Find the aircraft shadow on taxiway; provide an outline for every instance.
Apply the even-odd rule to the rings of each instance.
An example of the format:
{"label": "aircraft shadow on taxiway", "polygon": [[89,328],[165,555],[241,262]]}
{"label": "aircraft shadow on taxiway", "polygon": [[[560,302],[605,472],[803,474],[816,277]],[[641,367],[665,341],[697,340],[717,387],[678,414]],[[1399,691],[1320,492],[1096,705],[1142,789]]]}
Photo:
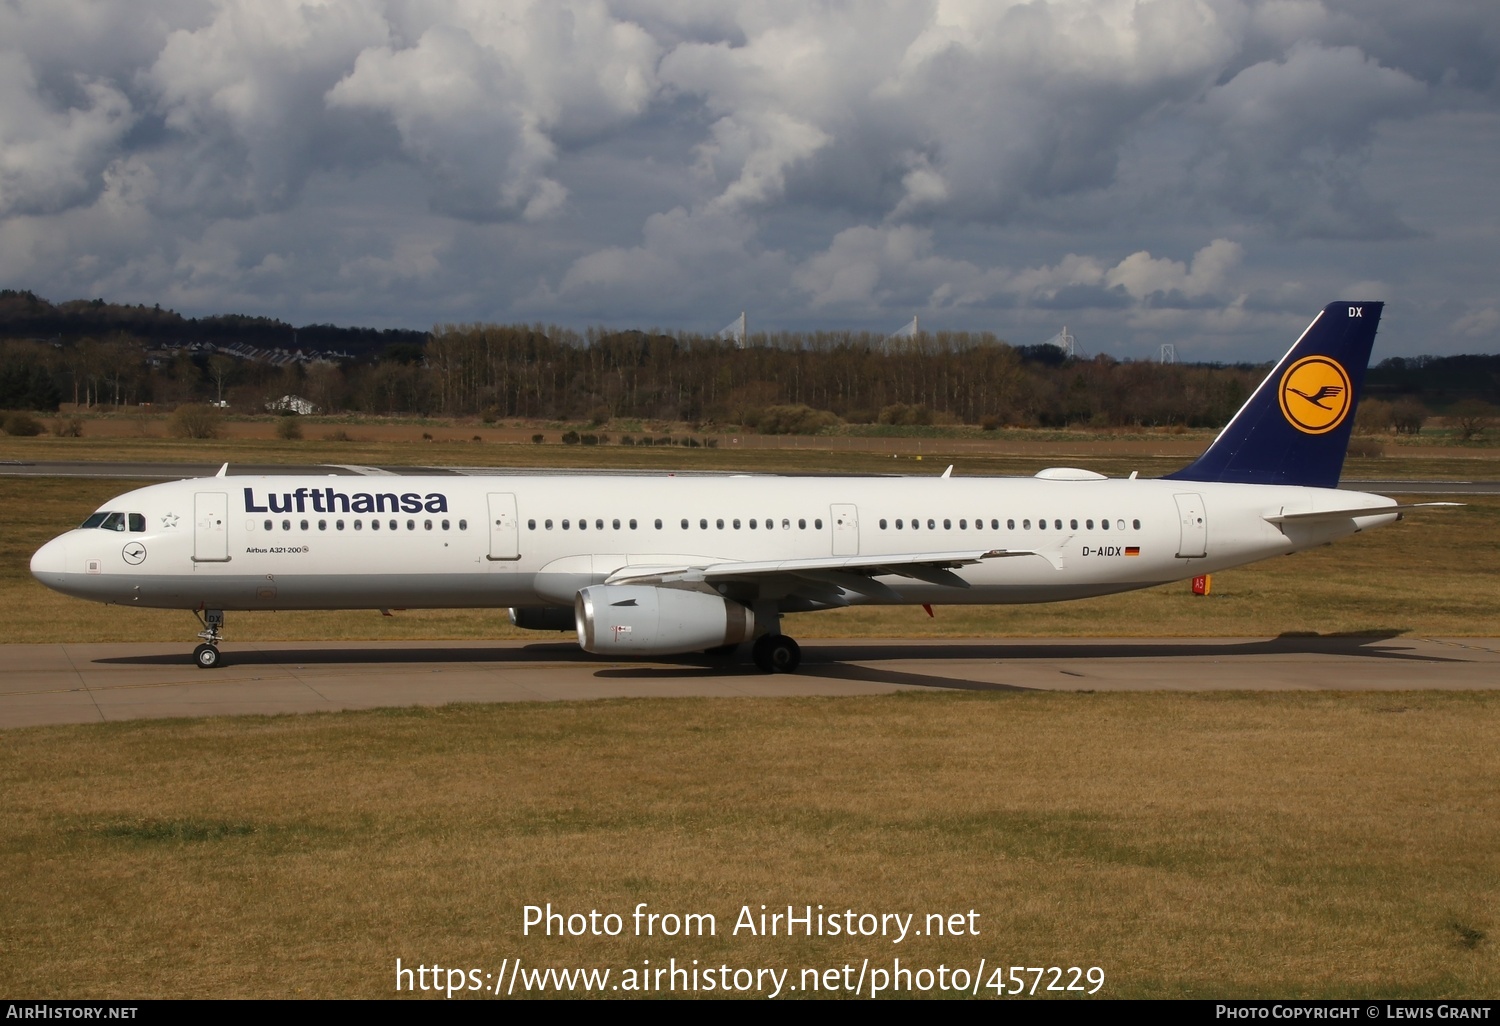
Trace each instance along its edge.
{"label": "aircraft shadow on taxiway", "polygon": [[[1462,661],[1372,645],[1399,635],[1394,631],[1374,634],[1317,636],[1293,634],[1227,643],[1164,642],[1156,639],[1118,640],[1082,646],[1065,640],[1016,644],[973,642],[913,641],[894,644],[816,643],[806,646],[799,676],[946,689],[989,691],[1023,691],[1035,689],[1015,685],[966,679],[942,674],[947,662],[976,659],[1003,662],[1137,658],[1168,659],[1309,655],[1354,656],[1384,660],[1445,662]],[[595,676],[608,679],[699,679],[713,677],[764,676],[753,664],[729,654],[659,657],[649,665],[622,667],[609,657],[589,654],[568,642],[496,648],[488,646],[383,648],[258,649],[227,653],[227,661],[240,666],[359,664],[564,663],[614,663],[596,671]],[[120,665],[179,665],[183,657],[177,653],[161,653],[101,658],[97,663]],[[930,675],[880,666],[881,662],[920,660],[936,671]]]}

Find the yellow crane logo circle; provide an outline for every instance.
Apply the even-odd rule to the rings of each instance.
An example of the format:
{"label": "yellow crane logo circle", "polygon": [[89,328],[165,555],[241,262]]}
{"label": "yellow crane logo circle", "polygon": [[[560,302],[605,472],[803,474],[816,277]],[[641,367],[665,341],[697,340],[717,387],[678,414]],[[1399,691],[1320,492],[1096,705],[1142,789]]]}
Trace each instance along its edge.
{"label": "yellow crane logo circle", "polygon": [[1280,407],[1287,420],[1299,431],[1316,435],[1328,432],[1341,425],[1352,405],[1352,390],[1348,374],[1338,362],[1330,357],[1318,355],[1306,357],[1294,363],[1282,376],[1279,391]]}

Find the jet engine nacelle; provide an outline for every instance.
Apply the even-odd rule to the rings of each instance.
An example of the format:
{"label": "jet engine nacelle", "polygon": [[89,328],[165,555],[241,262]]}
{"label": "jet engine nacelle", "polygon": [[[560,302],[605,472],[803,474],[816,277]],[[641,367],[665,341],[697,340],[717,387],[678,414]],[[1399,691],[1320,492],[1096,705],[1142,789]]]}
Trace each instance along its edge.
{"label": "jet engine nacelle", "polygon": [[741,604],[708,592],[638,585],[603,585],[581,589],[574,604],[579,645],[588,652],[602,654],[666,655],[700,651],[741,642],[753,636],[755,623],[753,611]]}
{"label": "jet engine nacelle", "polygon": [[565,632],[575,629],[575,615],[573,610],[565,606],[528,606],[526,607],[510,607],[509,612],[510,621],[515,627],[528,630]]}

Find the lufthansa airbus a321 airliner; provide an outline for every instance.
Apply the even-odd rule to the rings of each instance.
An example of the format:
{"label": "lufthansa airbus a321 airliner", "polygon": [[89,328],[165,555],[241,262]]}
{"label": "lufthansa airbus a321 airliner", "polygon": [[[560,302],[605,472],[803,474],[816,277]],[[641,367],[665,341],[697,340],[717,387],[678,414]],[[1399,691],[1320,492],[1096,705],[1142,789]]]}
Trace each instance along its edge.
{"label": "lufthansa airbus a321 airliner", "polygon": [[1356,404],[1383,307],[1377,302],[1336,302],[1325,308],[1198,460],[1163,479],[1109,479],[1083,469],[1053,468],[1024,479],[727,476],[289,477],[218,477],[152,485],[117,497],[33,555],[31,571],[44,585],[70,595],[111,604],[193,610],[203,627],[194,658],[201,668],[218,666],[225,610],[506,607],[519,628],[576,631],[580,646],[592,653],[640,657],[698,652],[752,642],[753,659],[766,672],[796,670],[800,648],[780,630],[781,614],[866,604],[1009,604],[1073,599],[1141,589],[1308,548],[1398,519],[1402,507],[1386,496],[1337,490]]}

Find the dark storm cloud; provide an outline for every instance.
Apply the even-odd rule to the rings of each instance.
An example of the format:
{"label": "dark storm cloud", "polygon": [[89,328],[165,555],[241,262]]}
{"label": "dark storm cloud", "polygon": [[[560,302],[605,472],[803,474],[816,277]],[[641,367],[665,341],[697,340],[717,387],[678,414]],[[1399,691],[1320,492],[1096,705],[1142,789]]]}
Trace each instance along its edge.
{"label": "dark storm cloud", "polygon": [[415,325],[484,318],[651,324],[714,330],[743,308],[764,327],[837,324],[892,329],[918,312],[931,327],[987,328],[1025,343],[1052,335],[1060,320],[1142,354],[1164,340],[1205,358],[1270,355],[1321,305],[1350,291],[1392,301],[1401,351],[1493,347],[1500,338],[1500,286],[1475,268],[1495,263],[1494,138],[1500,135],[1500,6],[1445,0],[1099,0],[842,3],[535,0],[168,0],[132,5],[26,0],[0,7],[0,281],[58,298],[85,295],[317,320]]}

